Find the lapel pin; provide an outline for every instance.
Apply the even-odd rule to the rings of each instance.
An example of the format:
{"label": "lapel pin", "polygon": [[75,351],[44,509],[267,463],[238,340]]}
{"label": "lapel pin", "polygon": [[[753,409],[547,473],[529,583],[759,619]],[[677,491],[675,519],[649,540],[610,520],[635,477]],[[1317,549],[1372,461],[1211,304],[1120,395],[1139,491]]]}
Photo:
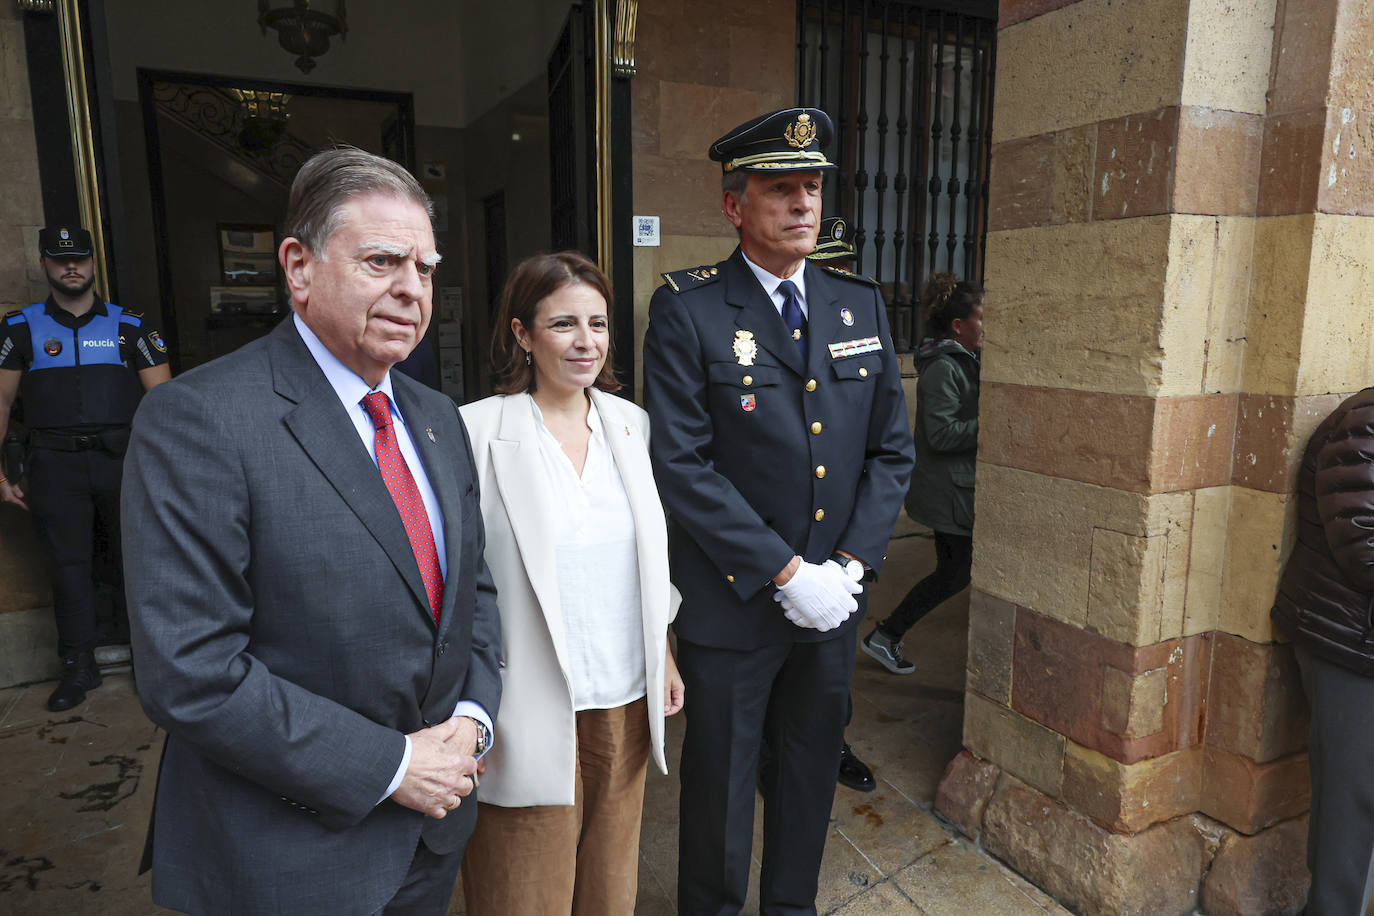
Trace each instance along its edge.
{"label": "lapel pin", "polygon": [[432,428],[426,428],[426,433],[429,439],[432,443],[437,442]]}
{"label": "lapel pin", "polygon": [[841,319],[846,326],[853,326],[855,320],[852,311],[846,307],[841,309],[840,316],[841,314]]}

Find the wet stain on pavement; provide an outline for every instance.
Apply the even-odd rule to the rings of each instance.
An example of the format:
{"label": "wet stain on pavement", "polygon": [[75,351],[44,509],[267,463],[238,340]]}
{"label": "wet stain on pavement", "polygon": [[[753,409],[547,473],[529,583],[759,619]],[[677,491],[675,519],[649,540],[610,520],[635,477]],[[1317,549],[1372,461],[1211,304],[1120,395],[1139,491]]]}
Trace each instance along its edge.
{"label": "wet stain on pavement", "polygon": [[[61,720],[48,720],[44,723],[33,723],[28,725],[20,726],[0,732],[0,740],[10,739],[18,736],[32,734],[40,740],[44,740],[52,744],[65,744],[71,735],[65,734],[53,734],[57,730],[66,726],[81,724],[88,721],[82,716],[77,715]],[[93,722],[89,724],[107,727],[101,723]]]}
{"label": "wet stain on pavement", "polygon": [[79,791],[71,793],[59,793],[60,797],[67,800],[82,800],[79,812],[98,811],[107,811],[131,796],[136,792],[144,763],[134,758],[112,754],[99,760],[89,762],[91,766],[117,766],[117,776],[113,781],[93,784]]}
{"label": "wet stain on pavement", "polygon": [[[44,856],[24,857],[23,855],[4,859],[3,871],[0,871],[0,893],[7,893],[14,889],[33,890],[38,886],[38,875],[54,868],[52,861]],[[4,855],[4,851],[0,851],[0,855]]]}
{"label": "wet stain on pavement", "polygon": [[866,803],[852,808],[852,813],[857,816],[862,816],[868,826],[876,828],[880,827],[885,823],[882,814],[874,808],[872,804]]}

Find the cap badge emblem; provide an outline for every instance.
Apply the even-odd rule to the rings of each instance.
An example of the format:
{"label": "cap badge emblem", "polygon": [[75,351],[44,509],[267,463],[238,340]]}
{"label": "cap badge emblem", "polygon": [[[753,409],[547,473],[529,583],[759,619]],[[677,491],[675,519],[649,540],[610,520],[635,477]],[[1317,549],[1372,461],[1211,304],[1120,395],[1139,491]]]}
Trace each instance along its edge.
{"label": "cap badge emblem", "polygon": [[801,113],[795,122],[788,125],[784,132],[784,137],[792,148],[804,149],[810,145],[815,138],[817,129],[809,114]]}
{"label": "cap badge emblem", "polygon": [[69,232],[66,228],[62,228],[59,233],[61,239],[66,240],[69,238]]}
{"label": "cap badge emblem", "polygon": [[733,345],[733,351],[740,366],[752,366],[757,352],[757,343],[752,332],[747,330],[737,330]]}

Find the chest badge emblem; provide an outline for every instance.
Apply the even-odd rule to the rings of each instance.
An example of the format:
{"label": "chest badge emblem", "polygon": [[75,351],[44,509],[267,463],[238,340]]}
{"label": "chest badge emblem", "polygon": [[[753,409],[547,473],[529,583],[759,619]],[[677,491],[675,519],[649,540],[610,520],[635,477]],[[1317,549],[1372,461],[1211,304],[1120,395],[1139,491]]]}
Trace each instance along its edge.
{"label": "chest badge emblem", "polygon": [[62,342],[56,338],[48,338],[43,345],[44,351],[48,356],[56,356],[60,354],[62,350]]}
{"label": "chest badge emblem", "polygon": [[740,404],[743,411],[748,412],[754,411],[756,407],[756,396],[753,394],[740,395]]}
{"label": "chest badge emblem", "polygon": [[841,309],[840,315],[843,323],[847,326],[853,326],[855,321],[853,313],[849,308],[846,307]]}
{"label": "chest badge emblem", "polygon": [[752,366],[757,353],[757,343],[752,332],[747,330],[736,330],[733,345],[733,351],[740,366]]}

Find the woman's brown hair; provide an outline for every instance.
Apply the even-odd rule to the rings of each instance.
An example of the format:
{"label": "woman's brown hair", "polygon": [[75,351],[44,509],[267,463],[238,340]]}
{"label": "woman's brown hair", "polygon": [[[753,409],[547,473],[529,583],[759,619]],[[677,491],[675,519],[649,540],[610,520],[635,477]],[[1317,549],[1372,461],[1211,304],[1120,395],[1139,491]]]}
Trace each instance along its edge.
{"label": "woman's brown hair", "polygon": [[933,273],[926,281],[922,290],[921,301],[926,310],[925,333],[930,337],[948,337],[953,335],[952,322],[957,319],[966,321],[977,306],[983,302],[985,293],[981,286],[959,278],[951,273]]}
{"label": "woman's brown hair", "polygon": [[519,319],[523,327],[533,333],[539,303],[562,287],[574,283],[585,283],[601,295],[607,306],[607,352],[605,362],[593,385],[601,391],[616,392],[623,386],[614,376],[611,325],[613,297],[609,283],[597,265],[579,252],[565,251],[529,257],[516,266],[506,282],[492,336],[491,359],[495,391],[506,396],[535,390],[535,373],[512,329],[512,319]]}

